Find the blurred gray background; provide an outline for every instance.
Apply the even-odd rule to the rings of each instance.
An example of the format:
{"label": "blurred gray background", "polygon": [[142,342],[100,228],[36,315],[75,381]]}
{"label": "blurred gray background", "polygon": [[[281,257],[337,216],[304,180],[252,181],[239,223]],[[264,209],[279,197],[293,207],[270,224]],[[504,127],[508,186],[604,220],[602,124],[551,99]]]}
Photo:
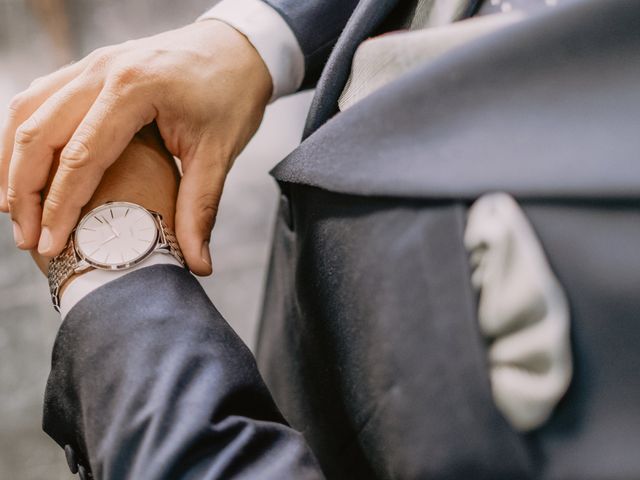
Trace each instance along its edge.
{"label": "blurred gray background", "polygon": [[[31,480],[71,478],[61,451],[41,430],[42,402],[52,346],[60,321],[50,304],[45,278],[37,270],[28,255],[15,249],[9,219],[0,214],[0,480],[11,479]],[[206,290],[224,316],[251,348],[254,344],[257,320],[262,299],[262,288],[269,247],[269,235],[276,205],[277,187],[266,172],[295,146],[299,139],[310,96],[306,93],[277,102],[270,106],[261,129],[236,163],[226,185],[212,242],[215,276],[201,280]],[[31,80],[88,53],[97,47],[151,34],[189,23],[213,4],[212,0],[0,0],[0,109],[3,117],[10,97],[28,86]]]}

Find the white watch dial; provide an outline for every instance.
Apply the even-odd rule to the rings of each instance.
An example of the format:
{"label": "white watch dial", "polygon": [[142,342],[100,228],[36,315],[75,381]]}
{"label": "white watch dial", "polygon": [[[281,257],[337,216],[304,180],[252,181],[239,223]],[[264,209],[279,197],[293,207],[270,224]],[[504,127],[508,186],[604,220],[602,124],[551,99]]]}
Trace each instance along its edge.
{"label": "white watch dial", "polygon": [[152,215],[144,209],[136,205],[122,202],[118,202],[111,204],[106,204],[95,209],[85,216],[77,227],[75,235],[75,244],[79,254],[92,265],[99,267],[116,268],[130,266],[144,258],[156,245],[158,232],[156,223]]}

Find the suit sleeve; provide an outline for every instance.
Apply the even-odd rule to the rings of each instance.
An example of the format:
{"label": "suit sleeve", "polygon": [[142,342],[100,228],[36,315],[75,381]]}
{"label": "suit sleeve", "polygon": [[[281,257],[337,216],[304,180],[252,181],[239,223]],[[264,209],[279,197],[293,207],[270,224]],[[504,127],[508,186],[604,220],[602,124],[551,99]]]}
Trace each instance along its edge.
{"label": "suit sleeve", "polygon": [[131,273],[92,292],[74,307],[63,322],[54,346],[51,371],[45,395],[44,430],[65,449],[72,470],[79,468],[96,478],[107,480],[145,479],[155,480],[191,478],[206,479],[314,479],[323,477],[314,457],[301,435],[288,426],[275,405],[257,370],[253,356],[217,311],[195,279],[186,270],[170,265],[157,265]]}
{"label": "suit sleeve", "polygon": [[358,0],[263,0],[280,14],[291,28],[299,43],[305,57],[305,75],[302,88],[310,88],[315,85],[334,45],[358,3]]}

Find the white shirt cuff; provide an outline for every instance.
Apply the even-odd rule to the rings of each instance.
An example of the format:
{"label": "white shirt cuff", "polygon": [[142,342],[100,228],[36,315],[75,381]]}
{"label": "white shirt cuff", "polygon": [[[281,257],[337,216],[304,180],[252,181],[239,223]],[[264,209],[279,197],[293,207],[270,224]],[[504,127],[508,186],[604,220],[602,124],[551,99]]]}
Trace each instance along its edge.
{"label": "white shirt cuff", "polygon": [[115,271],[108,271],[96,269],[87,272],[72,281],[65,290],[61,297],[60,312],[63,321],[72,308],[81,300],[86,296],[98,288],[112,281],[122,277],[137,270],[159,264],[169,264],[184,267],[172,256],[164,253],[156,252],[150,256],[141,263],[127,270]]}
{"label": "white shirt cuff", "polygon": [[261,0],[223,0],[196,20],[198,21],[213,19],[223,21],[237,30],[248,38],[263,60],[271,76],[273,84],[272,102],[281,97],[296,92],[300,87],[304,78],[305,70],[305,64],[303,52],[292,30],[278,12]]}

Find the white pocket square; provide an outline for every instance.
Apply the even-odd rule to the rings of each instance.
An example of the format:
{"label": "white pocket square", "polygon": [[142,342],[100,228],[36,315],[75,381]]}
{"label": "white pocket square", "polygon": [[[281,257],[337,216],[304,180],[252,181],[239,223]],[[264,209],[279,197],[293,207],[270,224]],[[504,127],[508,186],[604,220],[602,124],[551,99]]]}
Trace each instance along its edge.
{"label": "white pocket square", "polygon": [[480,330],[489,343],[488,360],[494,401],[499,409],[515,429],[527,432],[544,424],[568,388],[572,374],[572,362],[569,329],[570,321],[568,302],[561,286],[551,269],[543,249],[531,225],[516,201],[507,194],[497,193],[483,196],[471,206],[465,236],[465,245],[470,255],[472,270],[472,283],[479,293],[478,313]]}

